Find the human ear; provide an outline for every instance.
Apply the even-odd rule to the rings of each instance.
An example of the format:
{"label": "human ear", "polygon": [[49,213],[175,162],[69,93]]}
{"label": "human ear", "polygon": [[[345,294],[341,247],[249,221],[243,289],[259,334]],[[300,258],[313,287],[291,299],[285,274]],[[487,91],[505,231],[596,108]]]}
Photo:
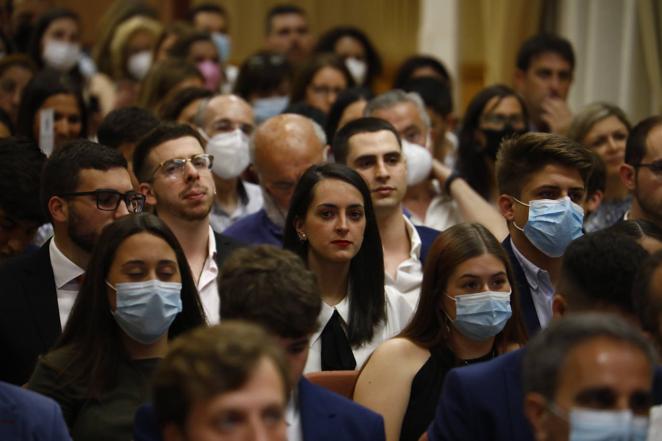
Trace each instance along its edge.
{"label": "human ear", "polygon": [[557,292],[553,297],[552,306],[552,315],[554,319],[560,318],[564,316],[566,312],[567,308],[567,302],[565,298],[562,294]]}
{"label": "human ear", "polygon": [[304,230],[304,223],[301,219],[301,218],[298,217],[294,219],[294,227],[300,240],[306,240],[306,234]]}
{"label": "human ear", "polygon": [[139,184],[138,191],[146,197],[146,201],[145,202],[149,205],[154,206],[158,203],[156,198],[151,184],[143,182]]}
{"label": "human ear", "polygon": [[52,196],[49,200],[47,205],[50,215],[54,221],[62,222],[66,222],[68,219],[68,205],[65,200],[57,196]]}
{"label": "human ear", "polygon": [[539,440],[546,439],[545,421],[547,416],[547,408],[545,399],[540,393],[528,393],[524,398],[524,413],[532,427],[534,433],[534,437]]}
{"label": "human ear", "polygon": [[514,218],[514,205],[512,197],[504,194],[503,194],[498,197],[497,203],[500,212],[504,218],[508,221],[512,221]]}
{"label": "human ear", "polygon": [[636,170],[631,165],[627,164],[621,164],[619,171],[621,179],[625,187],[629,190],[634,190],[636,183]]}

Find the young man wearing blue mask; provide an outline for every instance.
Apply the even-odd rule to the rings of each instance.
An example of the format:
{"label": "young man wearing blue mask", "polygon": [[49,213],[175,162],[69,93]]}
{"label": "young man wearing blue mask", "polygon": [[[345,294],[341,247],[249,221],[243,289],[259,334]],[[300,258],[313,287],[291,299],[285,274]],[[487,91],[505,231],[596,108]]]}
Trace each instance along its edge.
{"label": "young man wearing blue mask", "polygon": [[592,313],[572,316],[558,320],[529,343],[523,364],[524,402],[524,411],[533,428],[534,438],[539,441],[596,440],[647,440],[648,417],[651,400],[651,389],[656,355],[651,345],[637,329],[617,315]]}
{"label": "young man wearing blue mask", "polygon": [[548,323],[552,315],[552,300],[554,293],[554,286],[559,274],[561,259],[566,248],[571,241],[582,235],[583,210],[580,206],[586,198],[586,184],[592,168],[591,151],[564,137],[540,133],[529,133],[503,143],[497,157],[496,170],[497,182],[500,195],[498,201],[499,209],[507,221],[510,234],[502,244],[508,253],[518,281],[522,309],[527,330],[531,336]]}

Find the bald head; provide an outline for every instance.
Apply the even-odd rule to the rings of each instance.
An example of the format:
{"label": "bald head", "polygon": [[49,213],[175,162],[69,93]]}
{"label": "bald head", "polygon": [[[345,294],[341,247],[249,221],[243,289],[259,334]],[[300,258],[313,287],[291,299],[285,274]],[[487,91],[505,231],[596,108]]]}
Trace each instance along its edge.
{"label": "bald head", "polygon": [[282,114],[269,119],[259,127],[254,136],[252,146],[253,163],[263,188],[268,191],[280,208],[286,211],[289,207],[290,199],[297,181],[304,171],[312,165],[323,162],[325,154],[325,138],[323,130],[311,120],[303,116],[291,114]]}
{"label": "bald head", "polygon": [[254,116],[251,106],[243,99],[235,95],[217,95],[209,100],[203,112],[201,124],[203,129],[210,137],[220,133],[232,131],[238,128],[248,135],[254,131]]}

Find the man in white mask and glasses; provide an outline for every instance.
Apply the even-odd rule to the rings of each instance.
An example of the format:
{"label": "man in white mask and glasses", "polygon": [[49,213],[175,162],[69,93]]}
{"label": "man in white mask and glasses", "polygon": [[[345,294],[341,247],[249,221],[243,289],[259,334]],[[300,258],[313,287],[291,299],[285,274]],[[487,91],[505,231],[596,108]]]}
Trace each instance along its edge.
{"label": "man in white mask and glasses", "polygon": [[257,129],[251,141],[251,155],[254,167],[260,182],[264,204],[261,210],[240,220],[223,232],[227,235],[245,244],[269,244],[281,246],[285,221],[294,189],[299,178],[310,166],[323,162],[326,158],[326,138],[323,129],[309,118],[293,114],[284,114],[270,118]]}
{"label": "man in white mask and glasses", "polygon": [[201,133],[207,140],[206,151],[215,158],[211,168],[216,189],[216,195],[210,218],[212,228],[219,234],[238,220],[256,212],[262,208],[263,200],[259,186],[242,180],[240,176],[250,163],[249,140],[255,127],[253,113],[249,104],[240,97],[233,95],[217,95],[204,102],[194,121],[201,129]]}

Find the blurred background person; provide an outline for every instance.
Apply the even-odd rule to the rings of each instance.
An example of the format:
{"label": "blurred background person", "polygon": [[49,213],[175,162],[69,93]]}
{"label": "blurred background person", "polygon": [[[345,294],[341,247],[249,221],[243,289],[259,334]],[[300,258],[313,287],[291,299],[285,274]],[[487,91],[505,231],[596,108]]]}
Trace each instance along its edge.
{"label": "blurred background person", "polygon": [[297,103],[302,101],[309,105],[317,108],[325,114],[329,112],[338,95],[347,88],[354,86],[354,82],[349,71],[340,58],[333,54],[321,54],[314,57],[304,64],[294,80],[290,96],[290,103]]}

